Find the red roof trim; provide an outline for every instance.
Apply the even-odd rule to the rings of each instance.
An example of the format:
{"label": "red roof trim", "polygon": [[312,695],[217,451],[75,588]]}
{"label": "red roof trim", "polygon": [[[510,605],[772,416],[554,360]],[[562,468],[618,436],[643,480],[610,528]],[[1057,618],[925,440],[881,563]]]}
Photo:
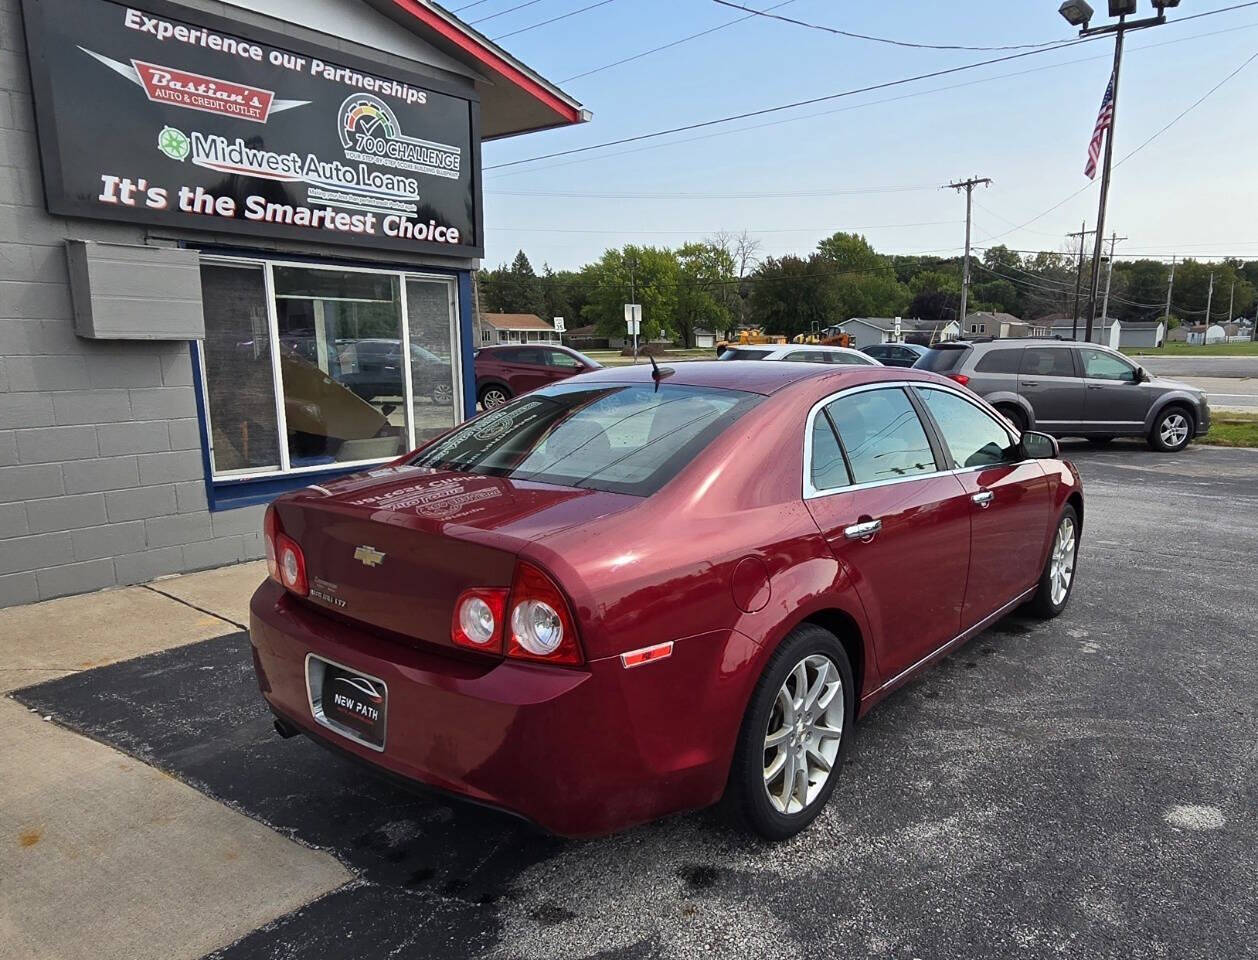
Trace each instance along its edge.
{"label": "red roof trim", "polygon": [[556,112],[570,123],[580,123],[581,117],[579,109],[568,104],[514,66],[493,50],[447,21],[434,11],[414,0],[391,0],[395,5],[420,20],[427,26],[477,59],[481,63],[505,77]]}

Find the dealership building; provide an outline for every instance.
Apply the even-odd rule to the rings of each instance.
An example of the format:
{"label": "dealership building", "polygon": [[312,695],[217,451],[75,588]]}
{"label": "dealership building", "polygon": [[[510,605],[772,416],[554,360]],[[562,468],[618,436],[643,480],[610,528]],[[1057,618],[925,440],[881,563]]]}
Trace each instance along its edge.
{"label": "dealership building", "polygon": [[183,0],[0,0],[0,607],[258,558],[263,505],[280,492],[387,461],[472,414],[474,406],[472,270],[482,255],[481,141],[583,122],[590,117],[580,104],[459,19],[427,0]]}

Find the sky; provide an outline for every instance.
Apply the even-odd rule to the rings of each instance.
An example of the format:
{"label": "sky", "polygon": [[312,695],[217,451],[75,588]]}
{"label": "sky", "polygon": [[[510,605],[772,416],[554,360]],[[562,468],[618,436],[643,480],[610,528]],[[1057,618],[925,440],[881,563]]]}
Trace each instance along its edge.
{"label": "sky", "polygon": [[[575,268],[624,243],[676,246],[717,232],[752,232],[765,255],[806,254],[837,229],[864,234],[879,252],[959,254],[964,244],[964,195],[939,186],[974,175],[994,181],[974,191],[973,243],[1031,250],[1066,250],[1066,233],[1096,222],[1099,177],[1090,185],[1083,173],[1087,146],[1112,64],[1113,41],[1109,38],[757,118],[578,155],[490,169],[500,164],[1024,52],[915,49],[844,37],[743,13],[709,0],[610,0],[577,15],[511,36],[506,34],[589,5],[596,0],[537,0],[509,13],[526,0],[448,0],[450,8],[594,112],[589,123],[484,144],[485,265],[496,266],[524,249],[535,267]],[[1258,257],[1258,180],[1252,172],[1258,137],[1258,63],[1255,59],[1166,131],[1114,170],[1106,230],[1128,238],[1117,245],[1118,257]],[[1127,35],[1119,93],[1115,160],[1127,155],[1258,52],[1258,4],[1177,24],[1183,17],[1236,5],[1241,0],[1188,0],[1167,13],[1171,23]],[[1076,32],[1057,14],[1058,0],[884,0],[738,0],[746,6],[858,33],[920,43],[995,46],[1071,40]],[[741,18],[711,33],[622,65],[581,76],[588,70]],[[1092,0],[1095,26],[1108,21],[1103,0]],[[1154,13],[1149,0],[1141,0],[1141,17]]]}

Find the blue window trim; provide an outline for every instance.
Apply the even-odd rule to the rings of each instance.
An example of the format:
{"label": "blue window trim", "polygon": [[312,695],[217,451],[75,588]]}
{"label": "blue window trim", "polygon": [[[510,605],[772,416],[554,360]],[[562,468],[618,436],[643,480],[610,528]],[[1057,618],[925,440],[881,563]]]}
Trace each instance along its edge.
{"label": "blue window trim", "polygon": [[[206,397],[204,393],[201,360],[196,341],[189,341],[205,488],[209,512],[213,512],[268,503],[285,492],[366,469],[361,465],[246,479],[214,479],[211,466]],[[365,263],[354,261],[329,262],[325,259],[284,255],[282,259],[290,261],[302,260],[328,267],[346,265],[375,267],[387,272],[420,272],[453,276],[457,280],[459,325],[465,418],[474,417],[477,399],[473,354],[475,349],[471,277],[471,271],[410,264]],[[221,256],[234,254],[251,259],[276,259],[275,255],[254,251],[204,248],[206,252]]]}

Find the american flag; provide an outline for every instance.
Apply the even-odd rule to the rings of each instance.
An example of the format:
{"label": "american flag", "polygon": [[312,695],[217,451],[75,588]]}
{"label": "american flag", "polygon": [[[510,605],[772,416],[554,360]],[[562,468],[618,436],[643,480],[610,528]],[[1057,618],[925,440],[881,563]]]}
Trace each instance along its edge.
{"label": "american flag", "polygon": [[1088,158],[1084,171],[1085,175],[1090,179],[1095,179],[1097,168],[1097,163],[1100,153],[1103,139],[1112,122],[1113,116],[1113,102],[1114,80],[1112,74],[1104,94],[1092,136],[1088,148]]}

